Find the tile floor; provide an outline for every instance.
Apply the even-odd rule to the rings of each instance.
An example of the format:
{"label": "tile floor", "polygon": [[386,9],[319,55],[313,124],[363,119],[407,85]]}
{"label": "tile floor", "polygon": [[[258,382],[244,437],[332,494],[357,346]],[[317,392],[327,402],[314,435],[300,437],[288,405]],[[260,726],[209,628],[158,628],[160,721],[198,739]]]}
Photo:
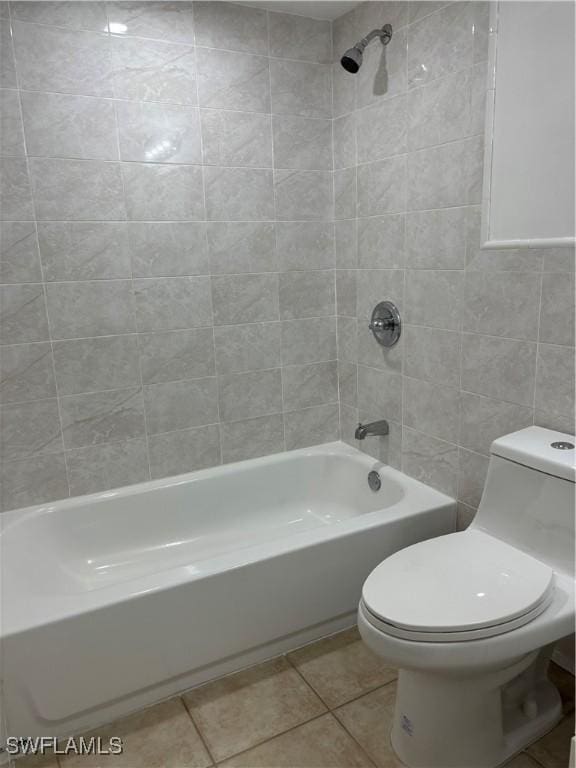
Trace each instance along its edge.
{"label": "tile floor", "polygon": [[[121,736],[125,751],[118,757],[75,757],[18,761],[18,768],[133,768],[205,768],[216,765],[235,768],[400,768],[401,764],[391,750],[388,739],[395,695],[395,670],[384,665],[361,643],[356,629],[350,629],[247,670],[212,682],[101,729],[95,734],[102,737]],[[564,718],[554,730],[508,764],[507,768],[567,768],[570,740],[574,730],[574,678],[552,664],[550,675],[561,691],[564,707]]]}

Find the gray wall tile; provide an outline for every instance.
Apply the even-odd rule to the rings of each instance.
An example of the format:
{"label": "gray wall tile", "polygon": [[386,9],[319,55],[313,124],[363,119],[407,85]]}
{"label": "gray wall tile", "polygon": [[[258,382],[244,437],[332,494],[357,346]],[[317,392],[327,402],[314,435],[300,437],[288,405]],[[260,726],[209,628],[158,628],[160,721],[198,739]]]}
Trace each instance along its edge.
{"label": "gray wall tile", "polygon": [[270,55],[275,57],[293,59],[299,59],[324,63],[330,63],[332,50],[331,30],[329,21],[312,19],[301,16],[283,13],[269,13]]}
{"label": "gray wall tile", "polygon": [[34,222],[4,222],[0,230],[0,283],[40,282],[42,278],[36,230]]}
{"label": "gray wall tile", "polygon": [[488,455],[491,443],[500,436],[519,430],[532,424],[533,414],[531,405],[523,406],[466,392],[461,392],[461,414],[459,444],[472,451]]}
{"label": "gray wall tile", "polygon": [[459,453],[458,497],[462,502],[470,507],[478,507],[480,503],[489,462],[488,457],[460,448]]}
{"label": "gray wall tile", "polygon": [[0,403],[22,402],[55,397],[56,393],[51,345],[47,342],[42,343],[22,344],[0,347]]}
{"label": "gray wall tile", "polygon": [[459,333],[453,331],[441,330],[415,326],[406,326],[404,330],[405,352],[404,374],[408,376],[454,387],[459,386],[460,378],[460,355],[461,337]]}
{"label": "gray wall tile", "polygon": [[6,157],[0,159],[0,217],[2,221],[20,220],[25,221],[33,220],[34,216],[30,180],[25,159],[16,157]]}
{"label": "gray wall tile", "polygon": [[335,318],[331,317],[291,320],[282,322],[281,331],[282,361],[284,365],[318,362],[333,360],[337,359],[336,328]]}
{"label": "gray wall tile", "polygon": [[194,17],[196,24],[196,45],[242,51],[249,53],[266,55],[268,51],[268,40],[266,11],[259,9],[223,2],[218,3],[210,2],[194,2]]}
{"label": "gray wall tile", "polygon": [[10,30],[10,24],[4,21],[0,25],[0,86],[4,88],[17,88],[17,81],[14,57],[12,38]]}
{"label": "gray wall tile", "polygon": [[265,57],[208,48],[197,48],[198,82],[199,103],[201,107],[259,112],[268,112],[270,108],[270,86],[268,66],[268,59]]}
{"label": "gray wall tile", "polygon": [[0,418],[2,425],[0,444],[0,455],[3,461],[19,459],[50,453],[56,453],[62,450],[62,434],[57,400],[53,398],[29,403],[18,403],[3,405],[0,409]]}
{"label": "gray wall tile", "polygon": [[451,496],[456,496],[458,480],[458,447],[448,442],[442,441],[406,427],[403,429],[402,444],[402,470],[416,479]]}
{"label": "gray wall tile", "polygon": [[400,422],[402,418],[402,377],[397,374],[375,369],[360,365],[358,369],[358,406],[360,419],[369,422],[384,418]]}
{"label": "gray wall tile", "polygon": [[208,165],[258,167],[256,168],[272,167],[272,127],[270,115],[248,112],[228,111],[209,109],[201,109],[201,119],[204,163]]}
{"label": "gray wall tile", "polygon": [[564,344],[574,346],[575,338],[575,285],[573,279],[567,279],[567,275],[560,273],[547,273],[543,275],[540,315],[540,326],[539,341],[556,344]]}
{"label": "gray wall tile", "polygon": [[288,114],[306,117],[331,118],[331,69],[328,65],[277,59],[271,59],[270,64],[272,110],[273,114]]}
{"label": "gray wall tile", "polygon": [[463,277],[463,273],[455,271],[425,270],[406,270],[405,299],[405,314],[406,322],[411,324],[431,326],[451,330],[459,330],[461,324]]}
{"label": "gray wall tile", "polygon": [[406,190],[406,162],[404,157],[398,157],[358,166],[358,216],[363,217],[396,212],[404,210]]}
{"label": "gray wall tile", "polygon": [[107,2],[107,10],[111,33],[115,31],[114,25],[121,25],[125,28],[125,34],[142,38],[151,38],[167,40],[183,43],[194,43],[194,29],[192,4],[188,2],[171,2],[167,3],[155,2]]}
{"label": "gray wall tile", "polygon": [[406,263],[408,267],[423,269],[461,269],[466,265],[467,225],[468,213],[469,209],[462,207],[450,209],[408,213],[406,217]]}
{"label": "gray wall tile", "polygon": [[271,170],[239,168],[206,167],[205,172],[205,182],[207,217],[210,220],[220,220],[224,221],[237,220],[270,220],[274,219],[273,178]]}
{"label": "gray wall tile", "polygon": [[11,14],[13,19],[40,24],[57,26],[77,30],[105,31],[107,23],[107,16],[104,2],[44,2],[11,2]]}
{"label": "gray wall tile", "polygon": [[49,333],[44,292],[42,285],[36,284],[13,285],[0,286],[0,344],[15,344],[25,342],[43,341],[49,339]]}
{"label": "gray wall tile", "polygon": [[277,170],[274,174],[274,190],[276,201],[276,218],[282,220],[332,220],[333,214],[333,199],[332,176],[330,172],[318,171]]}
{"label": "gray wall tile", "polygon": [[358,267],[365,269],[395,269],[403,266],[405,258],[405,214],[391,214],[383,216],[377,216],[358,220]]}
{"label": "gray wall tile", "polygon": [[237,421],[254,417],[278,413],[282,412],[282,393],[281,370],[277,369],[219,376],[218,381],[220,412],[220,417],[223,422],[230,421]]}
{"label": "gray wall tile", "polygon": [[48,312],[53,339],[60,339],[101,336],[135,332],[134,308],[131,281],[126,280],[61,283],[47,283],[46,288]]}
{"label": "gray wall tile", "polygon": [[285,424],[286,451],[333,441],[339,439],[339,419],[338,404],[334,404],[318,406],[288,413],[284,416]]}
{"label": "gray wall tile", "polygon": [[280,317],[283,321],[298,318],[327,316],[335,314],[335,299],[334,272],[330,270],[311,272],[290,272],[284,273],[279,276]]}
{"label": "gray wall tile", "polygon": [[70,488],[70,494],[74,496],[91,493],[96,493],[110,489],[150,480],[146,442],[143,438],[122,442],[99,445],[66,451],[66,459]]}
{"label": "gray wall tile", "polygon": [[214,311],[214,325],[224,325],[269,321],[278,319],[278,279],[276,275],[251,275],[221,276],[212,278],[212,292]]}
{"label": "gray wall tile", "polygon": [[137,339],[134,335],[86,339],[55,342],[53,346],[55,371],[59,395],[65,395],[138,386],[140,382],[140,376]]}
{"label": "gray wall tile", "polygon": [[1,504],[3,510],[18,508],[41,503],[45,503],[67,497],[69,493],[66,471],[66,467],[63,454],[53,454],[40,456],[18,461],[7,462],[0,464]]}
{"label": "gray wall tile", "polygon": [[574,367],[575,355],[574,348],[570,347],[547,344],[538,344],[538,354],[536,384],[535,406],[538,410],[552,414],[567,416],[573,420],[574,416],[575,390],[574,383]]}
{"label": "gray wall tile", "polygon": [[217,424],[203,427],[150,436],[149,441],[149,449],[151,476],[155,479],[194,471],[218,465],[221,459],[219,431]]}
{"label": "gray wall tile", "polygon": [[334,361],[304,365],[286,366],[282,369],[282,376],[284,407],[286,411],[296,410],[322,404],[337,402],[338,398],[338,380],[337,363]]}
{"label": "gray wall tile", "polygon": [[131,269],[126,226],[122,223],[94,222],[46,222],[38,224],[38,237],[45,280],[50,282],[57,281],[71,281],[131,278]]}
{"label": "gray wall tile", "polygon": [[276,237],[278,260],[279,271],[322,269],[334,267],[334,233],[332,223],[324,222],[276,222]]}
{"label": "gray wall tile", "polygon": [[245,325],[239,325],[221,326],[214,329],[214,335],[216,362],[218,374],[240,373],[264,369],[279,367],[281,363],[280,323],[252,323]]}
{"label": "gray wall tile", "polygon": [[205,377],[215,375],[214,345],[212,328],[201,328],[194,330],[185,330],[140,334],[138,339],[142,380],[145,384]]}
{"label": "gray wall tile", "polygon": [[358,163],[365,163],[370,162],[406,152],[408,121],[408,104],[406,95],[400,95],[394,98],[388,99],[369,108],[359,116],[357,123],[357,143]]}
{"label": "gray wall tile", "polygon": [[144,389],[144,399],[146,414],[146,423],[149,434],[155,434],[211,424],[218,422],[218,408],[216,378],[207,378],[173,382],[168,382],[146,385]]}
{"label": "gray wall tile", "polygon": [[458,388],[434,384],[429,382],[408,377],[404,377],[403,400],[403,421],[405,425],[434,437],[454,443],[458,443],[459,435],[460,405],[461,394]]}
{"label": "gray wall tile", "polygon": [[127,226],[132,273],[133,277],[154,277],[185,276],[209,274],[210,270],[206,236],[206,228],[205,223],[183,222],[134,223]]}
{"label": "gray wall tile", "polygon": [[200,164],[202,160],[202,154],[199,113],[197,108],[180,106],[145,103],[116,102],[116,111],[118,127],[120,154],[123,161]]}
{"label": "gray wall tile", "polygon": [[245,460],[284,451],[284,421],[281,414],[228,423],[222,423],[220,427],[222,445],[223,463]]}
{"label": "gray wall tile", "polygon": [[224,274],[236,274],[246,272],[272,272],[277,270],[277,262],[275,250],[275,231],[273,223],[261,222],[219,222],[207,224],[207,234],[210,265],[210,270],[213,275]]}
{"label": "gray wall tile", "polygon": [[142,393],[139,388],[125,389],[61,397],[59,401],[65,448],[72,449],[144,436],[145,432],[144,411]]}
{"label": "gray wall tile", "polygon": [[212,325],[212,307],[210,289],[210,279],[206,277],[177,277],[168,278],[135,279],[133,283],[137,326],[139,331],[155,331],[185,329]]}
{"label": "gray wall tile", "polygon": [[284,115],[275,115],[273,120],[274,161],[277,168],[288,169],[319,170],[332,170],[332,121],[327,119],[314,119]]}
{"label": "gray wall tile", "polygon": [[122,165],[122,176],[125,188],[127,219],[140,221],[155,220],[201,220],[205,218],[202,170],[197,167],[183,165],[179,166],[126,163]]}
{"label": "gray wall tile", "polygon": [[534,316],[534,307],[538,306],[540,291],[540,276],[532,273],[511,272],[507,273],[467,272],[466,277],[463,320],[463,329],[467,331],[514,338],[536,340],[538,336],[538,324]]}
{"label": "gray wall tile", "polygon": [[25,152],[24,147],[24,138],[20,108],[19,93],[15,90],[0,90],[0,155],[7,156],[24,156]]}

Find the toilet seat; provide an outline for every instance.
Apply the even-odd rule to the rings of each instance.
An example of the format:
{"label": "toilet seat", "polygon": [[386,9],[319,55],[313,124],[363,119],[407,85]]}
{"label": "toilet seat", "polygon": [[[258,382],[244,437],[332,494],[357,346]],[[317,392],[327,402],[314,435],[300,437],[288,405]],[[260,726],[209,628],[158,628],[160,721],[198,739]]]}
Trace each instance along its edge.
{"label": "toilet seat", "polygon": [[479,530],[474,529],[429,540],[401,550],[385,560],[370,575],[363,586],[362,605],[366,619],[381,631],[393,636],[411,640],[441,642],[459,642],[496,636],[525,625],[542,613],[550,604],[554,591],[554,572],[550,567],[520,550]]}

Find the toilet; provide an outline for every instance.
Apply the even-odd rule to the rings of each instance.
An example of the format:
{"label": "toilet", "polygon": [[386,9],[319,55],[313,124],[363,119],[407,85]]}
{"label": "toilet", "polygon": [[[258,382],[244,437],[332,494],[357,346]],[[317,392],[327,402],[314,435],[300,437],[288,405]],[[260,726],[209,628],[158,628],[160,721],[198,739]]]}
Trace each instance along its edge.
{"label": "toilet", "polygon": [[555,642],[574,632],[575,612],[574,551],[575,523],[575,462],[574,437],[539,427],[530,427],[494,440],[482,500],[475,518],[467,530],[424,541],[393,554],[373,570],[364,584],[357,619],[363,641],[387,663],[399,669],[391,742],[398,757],[409,768],[492,768],[501,764],[555,726],[562,716],[560,697],[546,673]]}

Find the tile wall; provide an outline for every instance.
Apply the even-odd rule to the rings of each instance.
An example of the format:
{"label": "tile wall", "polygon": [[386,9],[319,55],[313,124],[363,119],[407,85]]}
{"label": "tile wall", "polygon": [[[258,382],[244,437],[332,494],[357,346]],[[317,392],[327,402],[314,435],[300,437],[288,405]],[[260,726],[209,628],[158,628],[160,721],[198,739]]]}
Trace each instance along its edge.
{"label": "tile wall", "polygon": [[336,439],[339,435],[332,182],[331,23],[218,2],[4,2],[0,4],[2,41],[1,122],[2,225],[0,275],[1,411],[1,493],[4,510]]}
{"label": "tile wall", "polygon": [[[481,496],[491,441],[500,435],[533,424],[574,432],[574,251],[569,249],[533,251],[481,251],[479,235],[488,33],[488,4],[471,2],[366,2],[333,23],[336,272],[342,438],[352,443],[356,422],[387,418],[391,421],[390,437],[369,439],[358,447],[458,499],[462,527],[472,518]],[[377,346],[367,327],[373,306],[385,298],[397,303],[405,325],[400,343],[388,351]],[[395,30],[388,48],[372,43],[357,76],[346,73],[337,62],[342,52],[373,28],[389,22]]]}

